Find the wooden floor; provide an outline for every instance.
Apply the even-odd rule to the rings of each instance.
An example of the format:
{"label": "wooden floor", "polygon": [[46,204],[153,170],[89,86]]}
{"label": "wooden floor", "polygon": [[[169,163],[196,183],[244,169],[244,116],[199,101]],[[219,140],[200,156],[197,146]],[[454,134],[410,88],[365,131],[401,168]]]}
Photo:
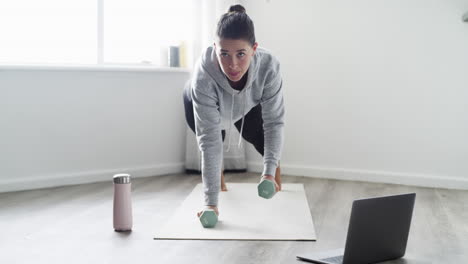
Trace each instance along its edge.
{"label": "wooden floor", "polygon": [[[113,187],[111,182],[62,187],[0,194],[0,263],[187,263],[301,263],[294,258],[297,254],[344,247],[352,200],[357,198],[409,192],[417,192],[416,202],[406,256],[402,259],[384,263],[468,263],[468,191],[422,188],[408,186],[329,180],[284,176],[283,181],[289,183],[304,183],[318,238],[316,242],[202,241],[165,241],[153,240],[154,231],[167,220],[200,180],[200,175],[168,175],[148,178],[134,179],[132,188],[134,230],[130,233],[115,233],[112,227],[112,207]],[[250,174],[226,174],[226,182],[258,182],[259,175]]]}

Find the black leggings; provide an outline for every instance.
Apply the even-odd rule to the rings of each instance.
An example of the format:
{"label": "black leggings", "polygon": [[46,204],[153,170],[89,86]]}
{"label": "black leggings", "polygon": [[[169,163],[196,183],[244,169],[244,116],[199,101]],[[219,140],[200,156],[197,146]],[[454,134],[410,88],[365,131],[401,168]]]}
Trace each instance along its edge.
{"label": "black leggings", "polygon": [[[242,136],[246,141],[252,144],[259,153],[263,156],[264,154],[264,135],[263,126],[262,109],[261,104],[259,104],[253,108],[245,115],[244,122],[244,126]],[[184,90],[183,100],[184,100],[185,113],[187,124],[195,134],[195,123],[193,109],[193,105],[192,100],[190,94],[189,85]],[[235,126],[240,133],[242,123],[242,119],[234,123]],[[224,142],[224,140],[226,131],[222,129],[222,138]]]}

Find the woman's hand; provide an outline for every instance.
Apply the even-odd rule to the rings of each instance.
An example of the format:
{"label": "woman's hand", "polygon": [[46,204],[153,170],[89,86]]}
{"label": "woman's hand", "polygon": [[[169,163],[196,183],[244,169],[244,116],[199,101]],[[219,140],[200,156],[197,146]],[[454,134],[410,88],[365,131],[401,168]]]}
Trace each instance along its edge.
{"label": "woman's hand", "polygon": [[274,182],[275,186],[275,190],[276,192],[280,191],[280,187],[279,186],[275,180],[275,177],[274,177],[270,175],[263,175],[260,181],[262,181],[264,179],[270,180],[270,181]]}
{"label": "woman's hand", "polygon": [[197,213],[197,217],[201,217],[200,216],[203,212],[204,210],[209,209],[213,209],[217,216],[218,215],[219,217],[219,211],[217,207],[218,206],[204,206],[206,207],[202,210],[198,212]]}

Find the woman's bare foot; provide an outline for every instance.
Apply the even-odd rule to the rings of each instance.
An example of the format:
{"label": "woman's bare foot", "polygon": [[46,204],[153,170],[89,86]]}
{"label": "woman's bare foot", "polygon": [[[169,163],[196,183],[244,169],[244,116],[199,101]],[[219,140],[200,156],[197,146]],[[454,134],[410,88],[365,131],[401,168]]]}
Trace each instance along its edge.
{"label": "woman's bare foot", "polygon": [[221,191],[228,191],[226,183],[225,184],[224,172],[221,172]]}
{"label": "woman's bare foot", "polygon": [[266,179],[271,181],[274,182],[275,186],[275,190],[276,192],[280,191],[280,188],[276,181],[274,177],[270,175],[266,175],[262,176],[261,180]]}
{"label": "woman's bare foot", "polygon": [[207,209],[213,209],[218,216],[219,216],[219,211],[217,207],[218,206],[205,206],[204,210],[202,210],[198,212],[197,213],[197,217],[201,217],[200,216],[206,208]]}
{"label": "woman's bare foot", "polygon": [[282,189],[281,178],[281,171],[279,165],[276,169],[275,176],[275,181],[276,183],[279,187],[279,191],[283,190]]}

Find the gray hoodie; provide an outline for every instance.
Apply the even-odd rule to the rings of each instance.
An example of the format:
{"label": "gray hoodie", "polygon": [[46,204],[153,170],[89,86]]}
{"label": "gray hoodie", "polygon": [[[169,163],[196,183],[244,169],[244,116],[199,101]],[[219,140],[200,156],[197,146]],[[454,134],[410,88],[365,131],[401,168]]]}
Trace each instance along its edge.
{"label": "gray hoodie", "polygon": [[[223,152],[223,147],[221,129],[227,129],[227,136],[229,141],[233,123],[243,118],[253,108],[261,102],[264,133],[264,166],[263,175],[270,175],[275,176],[275,171],[281,156],[283,141],[284,113],[285,114],[282,91],[282,79],[280,73],[280,65],[277,59],[265,49],[257,48],[256,52],[251,61],[248,71],[246,86],[240,91],[233,89],[221,69],[216,58],[215,48],[211,45],[202,55],[195,67],[191,82],[191,95],[193,103],[197,141],[201,152],[202,165],[201,167],[205,198],[205,205],[212,205],[217,206],[220,187],[220,180]],[[239,146],[241,140],[241,136],[239,136]]]}

